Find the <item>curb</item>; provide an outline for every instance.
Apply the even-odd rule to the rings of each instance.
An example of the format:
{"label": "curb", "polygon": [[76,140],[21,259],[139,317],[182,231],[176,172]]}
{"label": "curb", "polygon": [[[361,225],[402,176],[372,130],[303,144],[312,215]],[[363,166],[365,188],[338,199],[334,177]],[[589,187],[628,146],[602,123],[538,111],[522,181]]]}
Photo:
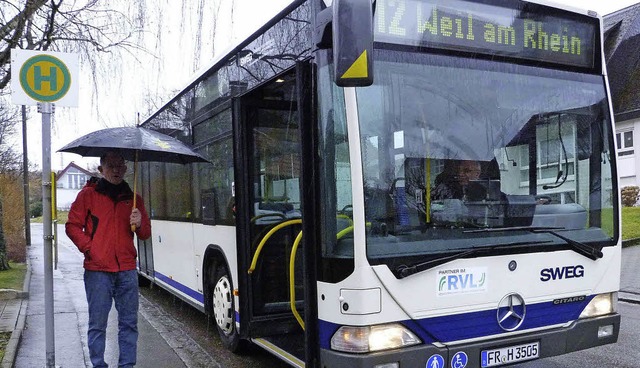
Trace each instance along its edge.
{"label": "curb", "polygon": [[633,239],[622,240],[622,246],[623,248],[632,246],[639,245],[640,243],[640,238],[631,238]]}
{"label": "curb", "polygon": [[16,325],[5,348],[5,354],[0,364],[0,368],[13,368],[18,348],[22,335],[22,333],[25,327],[27,307],[28,305],[29,289],[31,274],[31,264],[27,254],[26,265],[27,263],[27,269],[24,280],[22,292],[16,292],[17,297],[22,299]]}
{"label": "curb", "polygon": [[618,300],[624,302],[635,304],[640,304],[640,294],[632,292],[626,292],[621,290],[618,294]]}

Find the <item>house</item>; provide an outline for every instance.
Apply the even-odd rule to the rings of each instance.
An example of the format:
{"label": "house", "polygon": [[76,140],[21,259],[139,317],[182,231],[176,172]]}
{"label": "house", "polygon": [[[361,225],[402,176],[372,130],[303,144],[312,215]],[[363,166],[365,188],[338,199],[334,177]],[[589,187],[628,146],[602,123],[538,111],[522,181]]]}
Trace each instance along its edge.
{"label": "house", "polygon": [[97,174],[89,171],[71,162],[70,164],[57,174],[56,181],[56,189],[57,195],[56,206],[58,210],[66,211],[70,209],[71,205],[79,192],[84,186],[88,179],[92,176],[97,176]]}
{"label": "house", "polygon": [[638,3],[608,15],[604,17],[604,27],[605,53],[615,121],[616,137],[616,142],[618,150],[618,175],[620,179],[620,188],[627,186],[640,186],[640,146],[638,158],[636,155],[635,143],[640,143],[640,52],[640,3]]}

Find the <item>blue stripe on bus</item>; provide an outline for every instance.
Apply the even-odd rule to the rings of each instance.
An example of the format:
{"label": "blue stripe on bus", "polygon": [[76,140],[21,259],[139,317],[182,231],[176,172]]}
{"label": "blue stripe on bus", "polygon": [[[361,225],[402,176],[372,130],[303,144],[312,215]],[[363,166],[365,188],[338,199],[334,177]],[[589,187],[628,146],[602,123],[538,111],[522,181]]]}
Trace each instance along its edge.
{"label": "blue stripe on bus", "polygon": [[204,304],[204,298],[203,294],[191,289],[184,285],[179,283],[176,281],[168,277],[157,271],[154,271],[154,276],[159,280],[165,283],[183,293],[187,295],[197,301]]}
{"label": "blue stripe on bus", "polygon": [[[413,320],[399,321],[420,337],[425,344],[437,342],[445,343],[462,340],[489,336],[504,333],[497,323],[497,309]],[[551,325],[563,324],[577,319],[588,303],[592,300],[594,296],[588,296],[584,301],[564,304],[555,305],[551,302],[547,302],[527,305],[526,314],[523,324],[518,328],[519,332]],[[319,333],[321,348],[330,349],[330,342],[333,335],[341,325],[326,321],[319,320]]]}

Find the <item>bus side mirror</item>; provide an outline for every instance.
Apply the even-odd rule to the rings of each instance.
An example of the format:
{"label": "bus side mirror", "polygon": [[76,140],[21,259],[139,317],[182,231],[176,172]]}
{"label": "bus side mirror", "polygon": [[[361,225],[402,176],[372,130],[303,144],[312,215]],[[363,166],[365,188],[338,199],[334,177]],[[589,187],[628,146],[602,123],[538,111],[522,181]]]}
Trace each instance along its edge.
{"label": "bus side mirror", "polygon": [[369,86],[373,83],[373,12],[371,0],[334,0],[332,6],[333,10],[332,25],[332,36],[335,83],[339,86],[344,87]]}

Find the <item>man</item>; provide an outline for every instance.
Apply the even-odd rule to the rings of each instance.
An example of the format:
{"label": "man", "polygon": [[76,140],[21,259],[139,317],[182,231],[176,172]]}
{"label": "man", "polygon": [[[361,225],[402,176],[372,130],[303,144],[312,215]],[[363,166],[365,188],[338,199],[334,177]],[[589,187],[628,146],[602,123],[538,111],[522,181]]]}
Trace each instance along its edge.
{"label": "man", "polygon": [[66,225],[66,233],[85,257],[84,264],[84,280],[89,312],[88,337],[88,344],[91,361],[94,367],[108,367],[104,357],[108,316],[113,301],[118,312],[119,367],[133,367],[136,363],[138,331],[137,327],[138,305],[138,281],[136,267],[136,251],[133,241],[133,227],[137,237],[144,240],[151,236],[151,225],[141,197],[137,196],[137,208],[133,208],[133,194],[129,186],[124,180],[127,167],[121,154],[116,151],[110,151],[101,157],[99,169],[102,179],[92,178],[80,192],[71,207]]}
{"label": "man", "polygon": [[445,164],[443,172],[436,177],[435,182],[435,186],[432,192],[432,200],[453,199],[463,199],[465,187],[473,180],[477,180],[480,176],[481,172],[481,165],[479,161],[465,160],[447,160]]}

